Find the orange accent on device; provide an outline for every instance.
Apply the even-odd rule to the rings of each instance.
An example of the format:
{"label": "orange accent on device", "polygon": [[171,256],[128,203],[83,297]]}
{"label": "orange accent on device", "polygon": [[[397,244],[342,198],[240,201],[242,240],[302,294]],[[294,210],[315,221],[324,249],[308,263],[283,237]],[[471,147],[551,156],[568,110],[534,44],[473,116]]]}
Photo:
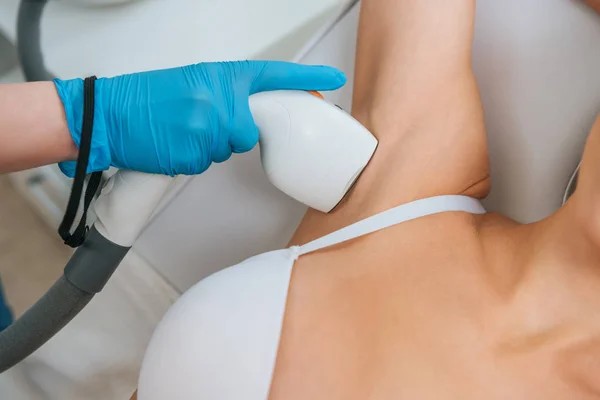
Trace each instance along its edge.
{"label": "orange accent on device", "polygon": [[324,100],[324,98],[322,94],[317,91],[313,91],[311,90],[307,92],[311,94],[312,94],[312,95],[322,99]]}

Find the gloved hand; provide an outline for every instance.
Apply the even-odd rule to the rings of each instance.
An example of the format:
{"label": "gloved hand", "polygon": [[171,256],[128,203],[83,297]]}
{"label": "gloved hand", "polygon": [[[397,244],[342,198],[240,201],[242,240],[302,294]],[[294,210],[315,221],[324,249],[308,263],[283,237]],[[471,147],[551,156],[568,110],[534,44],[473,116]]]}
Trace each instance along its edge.
{"label": "gloved hand", "polygon": [[[241,61],[239,62],[205,63],[176,68],[98,79],[96,83],[94,124],[88,172],[103,171],[111,166],[143,172],[172,175],[202,173],[214,162],[222,162],[230,158],[231,154],[250,151],[258,142],[258,130],[251,115],[248,97],[257,92],[275,90],[332,90],[343,86],[346,80],[344,74],[333,68],[322,66],[310,66],[274,61]],[[65,108],[68,127],[75,142],[79,147],[83,115],[83,79],[65,80],[55,79],[55,85]],[[76,162],[71,161],[58,164],[68,177],[74,176]]]}

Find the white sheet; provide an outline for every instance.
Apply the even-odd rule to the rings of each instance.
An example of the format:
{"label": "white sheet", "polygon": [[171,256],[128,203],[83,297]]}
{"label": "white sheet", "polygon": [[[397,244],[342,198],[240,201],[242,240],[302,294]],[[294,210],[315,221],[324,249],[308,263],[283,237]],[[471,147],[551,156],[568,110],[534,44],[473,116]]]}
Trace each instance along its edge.
{"label": "white sheet", "polygon": [[[570,177],[578,163],[586,137],[600,107],[600,18],[581,2],[566,0],[478,0],[473,58],[474,69],[479,83],[486,115],[492,171],[492,193],[484,203],[489,210],[501,212],[522,222],[536,221],[549,215],[561,205],[563,194]],[[354,61],[359,6],[355,6],[315,47],[307,51],[301,61],[308,63],[324,63],[333,65],[345,71],[351,83],[354,72]],[[339,91],[325,96],[349,110],[351,104],[352,84]]]}

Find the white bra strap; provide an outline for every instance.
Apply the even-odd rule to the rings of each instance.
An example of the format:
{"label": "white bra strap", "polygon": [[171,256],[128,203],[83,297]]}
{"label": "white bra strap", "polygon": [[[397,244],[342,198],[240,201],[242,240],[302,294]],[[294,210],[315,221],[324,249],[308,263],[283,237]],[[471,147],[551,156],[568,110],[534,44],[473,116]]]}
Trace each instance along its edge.
{"label": "white bra strap", "polygon": [[401,205],[368,218],[351,225],[301,246],[297,250],[299,255],[306,254],[378,231],[407,221],[434,214],[446,212],[465,212],[473,214],[484,214],[486,211],[480,202],[473,198],[465,196],[449,195],[447,196],[439,196],[418,200]]}

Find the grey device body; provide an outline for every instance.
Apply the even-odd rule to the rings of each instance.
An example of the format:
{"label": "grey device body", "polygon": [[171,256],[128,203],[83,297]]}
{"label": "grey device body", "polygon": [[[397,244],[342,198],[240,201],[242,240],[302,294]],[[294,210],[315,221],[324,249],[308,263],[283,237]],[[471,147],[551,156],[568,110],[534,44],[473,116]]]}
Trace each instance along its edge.
{"label": "grey device body", "polygon": [[[66,266],[63,274],[41,299],[37,301],[28,311],[0,334],[0,373],[4,372],[30,355],[50,339],[77,315],[105,285],[130,249],[113,243],[92,227],[83,245],[77,249]],[[22,0],[18,11],[17,34],[17,47],[19,59],[27,81],[46,81],[54,78],[45,68],[40,47],[40,21],[47,0]]]}

